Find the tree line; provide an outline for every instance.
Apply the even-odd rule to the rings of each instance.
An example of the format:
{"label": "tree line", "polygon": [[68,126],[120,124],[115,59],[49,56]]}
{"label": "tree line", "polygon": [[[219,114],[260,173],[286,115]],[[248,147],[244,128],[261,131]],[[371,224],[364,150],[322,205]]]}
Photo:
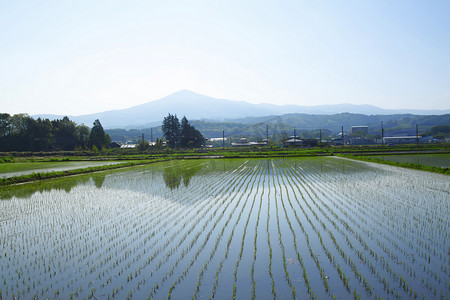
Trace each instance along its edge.
{"label": "tree line", "polygon": [[95,120],[91,129],[87,126],[83,124],[79,125],[69,119],[67,116],[61,119],[51,120],[38,118],[36,120],[26,114],[19,114],[11,115],[7,113],[0,113],[0,151],[52,151],[63,150],[70,151],[78,149],[100,149],[108,147],[111,142],[110,136],[106,134],[99,120]]}
{"label": "tree line", "polygon": [[195,129],[195,127],[191,125],[184,115],[180,123],[176,115],[173,115],[169,113],[167,117],[164,118],[162,126],[162,131],[166,140],[168,147],[173,148],[200,148],[205,144],[206,140],[200,132],[199,130]]}

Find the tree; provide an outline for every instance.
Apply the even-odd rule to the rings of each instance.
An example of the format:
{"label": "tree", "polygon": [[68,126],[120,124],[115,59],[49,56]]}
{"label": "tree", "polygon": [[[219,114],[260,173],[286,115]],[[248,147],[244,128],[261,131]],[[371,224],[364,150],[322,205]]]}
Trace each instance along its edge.
{"label": "tree", "polygon": [[105,133],[103,128],[99,120],[97,119],[96,119],[93,124],[93,128],[91,130],[89,138],[89,142],[91,147],[95,146],[97,149],[101,149],[108,146],[109,145],[111,140],[109,136]]}
{"label": "tree", "polygon": [[140,140],[139,139],[138,146],[139,150],[142,151],[148,150],[150,147],[150,145],[148,141]]}
{"label": "tree", "polygon": [[201,134],[199,130],[198,130],[193,127],[193,147],[195,148],[199,148],[203,146],[205,144],[206,140],[202,134]]}
{"label": "tree", "polygon": [[53,138],[53,125],[49,119],[43,119],[39,118],[36,120],[30,118],[28,128],[28,138],[31,142],[31,146],[28,150],[37,151],[43,151],[51,149],[54,143]]}
{"label": "tree", "polygon": [[181,124],[180,145],[181,147],[190,148],[200,148],[205,142],[206,141],[202,134],[193,126],[191,125],[190,124],[185,115],[182,119]]}
{"label": "tree", "polygon": [[84,124],[83,124],[76,126],[77,143],[80,147],[85,148],[89,145],[90,130],[89,127]]}
{"label": "tree", "polygon": [[185,116],[182,118],[181,125],[180,142],[180,146],[184,148],[188,147],[189,141],[192,141],[193,139],[193,128],[189,123],[189,122]]}
{"label": "tree", "polygon": [[10,130],[11,122],[11,116],[7,113],[0,113],[0,138],[9,134],[11,129]]}
{"label": "tree", "polygon": [[66,116],[60,120],[56,120],[52,121],[53,132],[55,139],[55,146],[57,149],[70,150],[74,150],[77,142],[76,131],[76,123],[72,121]]}
{"label": "tree", "polygon": [[168,145],[170,148],[174,148],[179,145],[180,131],[180,124],[178,119],[176,115],[172,115],[169,113],[167,117],[164,118],[162,126],[162,130],[165,138],[166,138]]}

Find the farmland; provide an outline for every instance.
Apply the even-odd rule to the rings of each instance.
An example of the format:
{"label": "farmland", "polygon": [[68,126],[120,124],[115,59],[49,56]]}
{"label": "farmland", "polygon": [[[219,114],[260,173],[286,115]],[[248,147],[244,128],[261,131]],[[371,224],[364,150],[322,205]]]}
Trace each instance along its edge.
{"label": "farmland", "polygon": [[22,185],[0,192],[0,298],[59,298],[63,299],[108,298],[127,299],[235,298],[240,299],[293,298],[344,299],[449,298],[449,275],[448,216],[450,212],[450,181],[449,176],[332,157],[308,158],[179,160],[128,169]]}
{"label": "farmland", "polygon": [[431,166],[445,168],[450,168],[450,154],[409,154],[407,155],[375,155],[372,157],[376,158],[403,163],[414,163],[412,164]]}
{"label": "farmland", "polygon": [[119,162],[109,161],[63,161],[61,162],[21,162],[5,164],[0,164],[0,178],[3,178],[15,176],[27,175],[40,172],[41,173],[62,171],[79,169],[84,168],[91,167],[95,167],[116,164]]}

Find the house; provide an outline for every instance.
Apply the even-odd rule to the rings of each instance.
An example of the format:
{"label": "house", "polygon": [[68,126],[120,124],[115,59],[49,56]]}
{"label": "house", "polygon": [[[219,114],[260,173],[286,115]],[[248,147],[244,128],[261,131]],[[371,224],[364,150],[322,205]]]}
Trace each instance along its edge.
{"label": "house", "polygon": [[411,144],[419,142],[421,142],[421,137],[411,136],[397,136],[395,137],[385,137],[383,138],[384,144],[388,145],[403,144]]}
{"label": "house", "polygon": [[288,147],[289,146],[303,146],[303,140],[299,139],[299,137],[297,136],[292,136],[283,142],[284,146]]}
{"label": "house", "polygon": [[135,144],[130,141],[127,141],[126,144],[121,145],[121,147],[119,148],[124,149],[133,149],[138,147],[138,144]]}
{"label": "house", "polygon": [[109,146],[109,148],[121,148],[122,144],[119,142],[112,142]]}
{"label": "house", "polygon": [[232,142],[231,145],[233,147],[251,147],[253,146],[258,147],[263,146],[267,146],[267,141],[257,142],[248,142],[246,138],[241,138],[236,142]]}

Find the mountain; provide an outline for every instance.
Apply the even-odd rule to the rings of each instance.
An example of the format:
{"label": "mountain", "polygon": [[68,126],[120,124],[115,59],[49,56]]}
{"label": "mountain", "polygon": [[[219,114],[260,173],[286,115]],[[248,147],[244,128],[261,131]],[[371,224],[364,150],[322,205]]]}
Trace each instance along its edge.
{"label": "mountain", "polygon": [[[352,126],[368,126],[368,133],[375,135],[381,136],[381,122],[383,122],[385,136],[411,135],[415,135],[416,126],[418,124],[419,134],[424,134],[435,126],[450,124],[450,114],[444,115],[433,115],[429,116],[405,114],[387,115],[366,115],[362,114],[340,113],[342,114],[324,115],[300,114],[288,114],[275,116],[255,117],[249,117],[240,119],[220,121],[193,120],[189,122],[204,135],[208,139],[222,137],[222,134],[229,138],[236,138],[245,137],[254,140],[265,138],[267,132],[271,138],[281,140],[282,135],[283,137],[293,135],[295,129],[298,135],[305,137],[318,137],[320,129],[324,135],[333,136],[339,134],[344,126],[344,132],[348,132]],[[155,139],[163,136],[161,129],[161,124],[151,128],[133,129],[128,130],[122,129],[106,129],[105,132],[109,134],[112,140],[121,142],[130,141],[136,142],[141,139],[143,133],[146,139],[154,141]]]}
{"label": "mountain", "polygon": [[[371,105],[360,105],[346,104],[309,106],[287,105],[261,104],[253,104],[243,101],[239,101],[220,99],[210,97],[198,94],[188,90],[182,90],[163,98],[143,104],[120,110],[114,110],[79,116],[69,116],[69,118],[79,124],[83,123],[90,126],[96,118],[100,120],[104,128],[146,128],[160,125],[163,119],[170,113],[175,114],[181,119],[184,115],[190,120],[214,120],[221,121],[241,118],[280,115],[296,113],[329,115],[347,112],[350,113],[371,115],[404,114],[429,115],[438,115],[450,113],[450,110],[441,111],[435,110],[424,111],[422,110],[387,110]],[[52,119],[61,118],[64,116],[46,115],[36,115],[32,117],[38,118],[39,117]]]}

